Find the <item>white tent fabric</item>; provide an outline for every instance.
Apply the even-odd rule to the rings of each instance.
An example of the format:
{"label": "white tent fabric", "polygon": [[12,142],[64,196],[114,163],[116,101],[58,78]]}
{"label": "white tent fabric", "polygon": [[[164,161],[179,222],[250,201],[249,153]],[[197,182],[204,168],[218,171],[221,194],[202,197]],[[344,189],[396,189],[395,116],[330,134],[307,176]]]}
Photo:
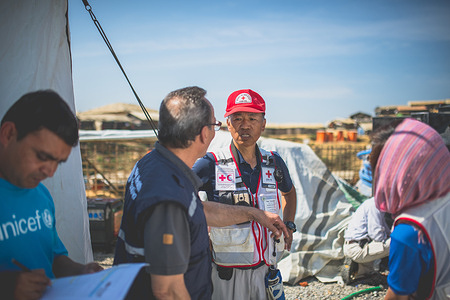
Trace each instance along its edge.
{"label": "white tent fabric", "polygon": [[[67,102],[71,109],[75,112],[69,40],[69,30],[67,16],[68,2],[61,0],[30,0],[26,1],[2,0],[0,4],[0,113],[0,120],[14,102],[27,92],[43,89],[51,89],[59,93]],[[51,192],[55,203],[57,228],[59,235],[69,252],[69,256],[77,262],[84,263],[93,259],[89,232],[89,222],[87,214],[87,205],[82,174],[82,167],[79,147],[74,147],[67,162],[60,166],[54,177],[43,182]]]}
{"label": "white tent fabric", "polygon": [[[341,281],[339,271],[342,263],[343,255],[342,246],[344,241],[343,233],[349,221],[349,217],[354,211],[352,206],[347,199],[343,191],[339,188],[337,180],[331,173],[324,164],[307,145],[269,138],[260,138],[257,145],[266,150],[278,152],[287,165],[297,193],[297,208],[295,222],[298,230],[295,234],[291,252],[286,252],[278,267],[282,272],[283,281],[293,284],[308,276],[314,276],[324,282]],[[229,145],[231,141],[231,135],[227,132],[218,132],[207,151],[212,151]]]}

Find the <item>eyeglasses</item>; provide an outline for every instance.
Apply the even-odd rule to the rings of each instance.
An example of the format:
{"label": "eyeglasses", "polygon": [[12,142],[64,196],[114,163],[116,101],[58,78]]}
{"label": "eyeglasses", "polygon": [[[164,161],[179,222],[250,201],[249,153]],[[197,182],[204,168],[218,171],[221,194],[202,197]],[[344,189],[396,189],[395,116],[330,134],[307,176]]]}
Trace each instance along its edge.
{"label": "eyeglasses", "polygon": [[212,125],[214,126],[214,130],[217,131],[219,131],[222,125],[222,122],[218,121],[216,123],[212,124],[208,124],[206,125],[212,126]]}

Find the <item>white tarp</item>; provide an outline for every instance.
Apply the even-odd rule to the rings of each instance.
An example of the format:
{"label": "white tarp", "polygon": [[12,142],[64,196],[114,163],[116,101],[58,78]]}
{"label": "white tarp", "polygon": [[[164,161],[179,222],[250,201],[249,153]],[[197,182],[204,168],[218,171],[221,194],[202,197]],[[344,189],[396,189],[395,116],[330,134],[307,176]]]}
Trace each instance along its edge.
{"label": "white tarp", "polygon": [[[282,273],[283,281],[294,284],[303,278],[314,275],[321,281],[328,282],[339,280],[339,270],[342,263],[343,255],[342,246],[344,241],[343,234],[349,220],[349,216],[353,213],[352,206],[347,199],[344,193],[339,187],[336,179],[327,168],[323,162],[318,158],[308,145],[269,138],[261,138],[258,142],[258,146],[266,150],[278,152],[287,165],[297,193],[297,208],[295,220],[298,231],[295,233],[291,253],[285,253],[285,257],[281,261],[278,266]],[[230,145],[231,135],[227,132],[217,132],[208,150],[209,151]]]}
{"label": "white tarp", "polygon": [[[26,1],[8,0],[1,0],[0,8],[0,120],[14,102],[27,92],[43,89],[52,89],[59,93],[67,102],[71,109],[75,112],[69,40],[69,30],[67,16],[68,0],[30,0]],[[87,203],[85,194],[80,151],[79,147],[75,147],[66,163],[60,165],[54,177],[43,182],[51,192],[55,203],[56,211],[56,222],[59,235],[69,252],[69,256],[76,261],[82,263],[92,260],[92,252],[89,231],[89,223],[87,213]]]}
{"label": "white tarp", "polygon": [[150,139],[156,141],[156,136],[154,130],[80,130],[79,133],[80,141],[101,141],[130,140]]}

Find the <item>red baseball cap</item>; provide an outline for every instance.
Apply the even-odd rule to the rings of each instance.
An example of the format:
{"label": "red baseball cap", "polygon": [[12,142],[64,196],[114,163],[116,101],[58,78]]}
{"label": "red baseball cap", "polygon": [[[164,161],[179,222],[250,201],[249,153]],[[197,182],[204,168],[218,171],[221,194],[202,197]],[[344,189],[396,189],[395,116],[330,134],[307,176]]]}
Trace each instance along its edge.
{"label": "red baseball cap", "polygon": [[226,113],[225,113],[224,117],[227,117],[232,114],[238,112],[264,113],[265,113],[265,102],[263,98],[259,94],[254,91],[250,89],[244,89],[242,90],[238,90],[230,94],[227,101]]}

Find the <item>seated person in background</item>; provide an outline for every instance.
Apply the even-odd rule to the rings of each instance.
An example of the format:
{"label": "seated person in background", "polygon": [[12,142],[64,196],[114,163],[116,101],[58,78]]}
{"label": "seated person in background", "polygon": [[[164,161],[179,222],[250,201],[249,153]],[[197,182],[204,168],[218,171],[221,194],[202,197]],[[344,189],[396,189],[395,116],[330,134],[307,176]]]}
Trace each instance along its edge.
{"label": "seated person in background", "polygon": [[[55,210],[52,197],[41,181],[48,177],[52,177],[60,163],[66,161],[72,149],[78,142],[78,128],[75,116],[61,97],[53,91],[37,91],[23,96],[7,111],[1,122],[0,133],[0,288],[5,299],[39,299],[50,282],[50,278],[96,272],[102,269],[96,262],[85,265],[77,263],[68,258],[68,253],[58,236],[55,225]],[[33,271],[24,271],[12,262],[15,259]]]}
{"label": "seated person in background", "polygon": [[[385,220],[385,213],[380,211],[376,208],[374,198],[372,197],[363,202],[352,216],[344,235],[345,241],[343,249],[346,260],[344,264],[343,277],[345,283],[350,283],[353,271],[358,267],[356,277],[360,277],[374,272],[374,261],[389,256],[390,234],[390,230]],[[350,270],[345,269],[350,267]]]}
{"label": "seated person in background", "polygon": [[380,210],[390,213],[395,219],[391,239],[389,261],[388,289],[385,299],[450,299],[450,245],[449,241],[450,223],[448,219],[450,215],[450,154],[441,136],[430,126],[414,119],[405,119],[399,125],[393,124],[376,132],[373,137],[373,146],[370,160],[374,174],[374,193],[376,205]]}

